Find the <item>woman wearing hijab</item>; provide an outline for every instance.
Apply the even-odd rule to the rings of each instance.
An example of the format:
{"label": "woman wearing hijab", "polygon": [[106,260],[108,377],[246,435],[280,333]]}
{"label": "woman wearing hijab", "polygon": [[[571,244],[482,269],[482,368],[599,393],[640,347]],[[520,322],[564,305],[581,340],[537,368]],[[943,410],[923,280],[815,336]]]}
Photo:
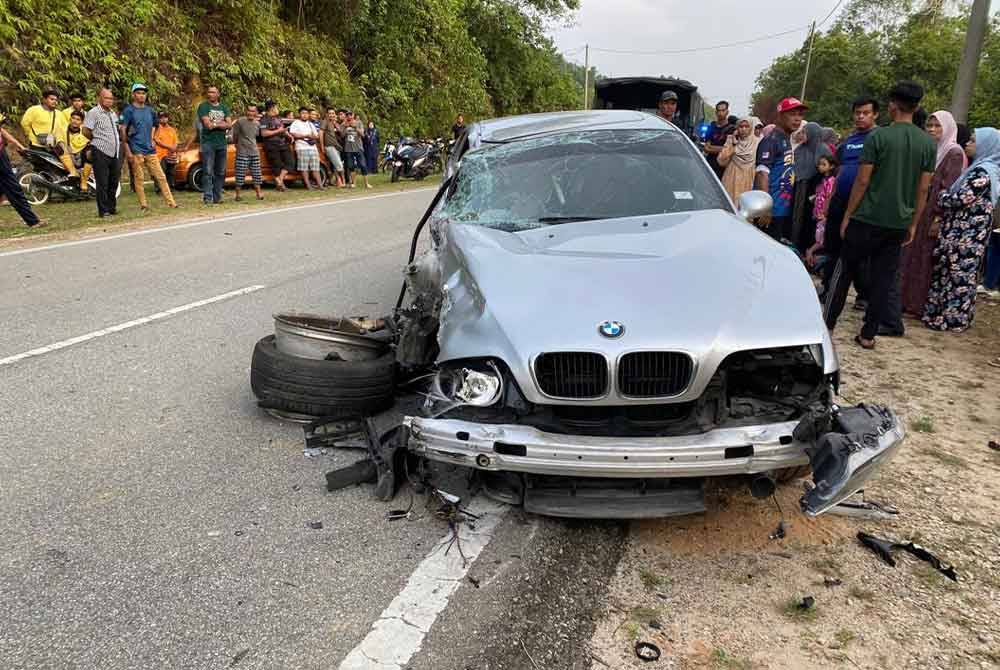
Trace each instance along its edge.
{"label": "woman wearing hijab", "polygon": [[927,327],[936,330],[964,331],[972,324],[975,311],[977,275],[985,254],[987,241],[993,226],[993,210],[1000,192],[1000,132],[993,128],[977,128],[974,133],[975,159],[950,188],[941,192],[938,201],[941,214],[940,232],[934,254],[934,265],[929,292],[922,320]]}
{"label": "woman wearing hijab", "polygon": [[755,133],[755,129],[759,123],[757,117],[743,117],[737,122],[735,132],[728,137],[724,146],[718,157],[718,165],[725,170],[721,180],[724,187],[734,202],[744,193],[754,189],[754,174],[757,149],[760,139]]}
{"label": "woman wearing hijab", "polygon": [[363,143],[366,165],[369,174],[377,174],[377,167],[378,157],[380,150],[380,133],[373,121],[369,120],[364,137]]}
{"label": "woman wearing hijab", "polygon": [[938,238],[942,211],[938,203],[940,192],[949,190],[967,165],[966,155],[958,142],[958,126],[950,112],[940,109],[928,118],[925,128],[937,144],[937,154],[935,172],[930,186],[928,203],[918,224],[913,242],[904,248],[900,264],[902,309],[904,314],[917,318],[922,317],[931,281],[931,275],[934,265],[933,257]]}
{"label": "woman wearing hijab", "polygon": [[816,122],[808,122],[802,128],[803,141],[794,149],[795,185],[792,240],[790,240],[801,252],[805,252],[812,244],[815,230],[809,198],[813,193],[819,181],[817,162],[819,158],[833,155],[822,141],[822,128]]}

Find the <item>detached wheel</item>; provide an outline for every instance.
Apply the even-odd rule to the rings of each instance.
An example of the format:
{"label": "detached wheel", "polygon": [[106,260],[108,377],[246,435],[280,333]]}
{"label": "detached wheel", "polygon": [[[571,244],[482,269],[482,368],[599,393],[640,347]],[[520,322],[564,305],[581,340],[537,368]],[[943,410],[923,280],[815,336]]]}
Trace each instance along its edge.
{"label": "detached wheel", "polygon": [[370,415],[387,409],[393,404],[395,388],[395,355],[390,352],[374,360],[354,361],[315,360],[288,355],[277,350],[274,336],[270,335],[260,340],[254,348],[251,366],[251,388],[263,408],[317,417],[354,417]]}

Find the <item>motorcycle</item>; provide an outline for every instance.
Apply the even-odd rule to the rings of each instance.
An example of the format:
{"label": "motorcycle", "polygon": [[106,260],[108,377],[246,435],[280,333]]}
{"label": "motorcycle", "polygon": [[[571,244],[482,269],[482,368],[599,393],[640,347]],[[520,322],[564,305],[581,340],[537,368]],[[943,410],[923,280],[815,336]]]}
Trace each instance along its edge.
{"label": "motorcycle", "polygon": [[430,142],[418,142],[411,138],[401,138],[393,157],[391,181],[398,182],[400,178],[411,178],[417,180],[422,180],[432,173],[443,169],[443,161],[442,156],[443,142],[440,138]]}
{"label": "motorcycle", "polygon": [[388,172],[392,169],[393,163],[393,159],[396,148],[396,145],[391,142],[386,142],[379,158],[378,165],[378,172]]}
{"label": "motorcycle", "polygon": [[[93,174],[89,175],[86,192],[80,189],[79,178],[71,177],[62,162],[50,151],[36,147],[30,147],[21,153],[24,161],[15,168],[15,175],[30,204],[35,206],[45,204],[53,194],[61,196],[65,200],[79,201],[94,198],[96,193],[96,181]],[[121,195],[121,187],[119,183],[117,195]]]}

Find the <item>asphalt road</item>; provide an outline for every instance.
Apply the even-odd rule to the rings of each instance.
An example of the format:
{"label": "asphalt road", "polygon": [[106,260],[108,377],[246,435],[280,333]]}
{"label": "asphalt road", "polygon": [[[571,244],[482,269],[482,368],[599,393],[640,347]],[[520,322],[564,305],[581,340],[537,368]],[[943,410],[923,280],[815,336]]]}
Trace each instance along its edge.
{"label": "asphalt road", "polygon": [[[323,472],[357,459],[358,452],[336,451],[313,459],[303,456],[300,427],[270,419],[257,409],[248,384],[250,353],[255,341],[272,330],[271,314],[280,310],[384,314],[396,296],[412,229],[433,193],[422,190],[121,236],[0,256],[0,450],[0,668],[336,668],[362,643],[389,604],[412,583],[448,529],[426,512],[409,521],[385,522],[386,504],[373,501],[367,487],[326,494]],[[504,513],[491,539],[406,664],[369,664],[370,668],[456,669],[590,667],[579,643],[589,636],[594,605],[620,554],[624,533],[619,525],[566,523],[532,517],[515,510]]]}

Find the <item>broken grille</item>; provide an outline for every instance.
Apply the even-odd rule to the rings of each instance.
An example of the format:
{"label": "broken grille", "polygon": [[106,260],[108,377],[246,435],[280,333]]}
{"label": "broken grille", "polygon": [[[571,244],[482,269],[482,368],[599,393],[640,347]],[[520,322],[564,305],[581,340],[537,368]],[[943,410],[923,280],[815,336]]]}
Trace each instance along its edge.
{"label": "broken grille", "polygon": [[555,352],[540,355],[535,362],[536,379],[542,392],[549,396],[558,398],[589,399],[602,397],[607,393],[609,378],[607,360],[600,354],[584,352]]}
{"label": "broken grille", "polygon": [[618,387],[621,395],[637,398],[667,397],[679,394],[689,385],[694,366],[691,358],[686,354],[675,352],[633,352],[625,355],[621,358],[618,369]]}

